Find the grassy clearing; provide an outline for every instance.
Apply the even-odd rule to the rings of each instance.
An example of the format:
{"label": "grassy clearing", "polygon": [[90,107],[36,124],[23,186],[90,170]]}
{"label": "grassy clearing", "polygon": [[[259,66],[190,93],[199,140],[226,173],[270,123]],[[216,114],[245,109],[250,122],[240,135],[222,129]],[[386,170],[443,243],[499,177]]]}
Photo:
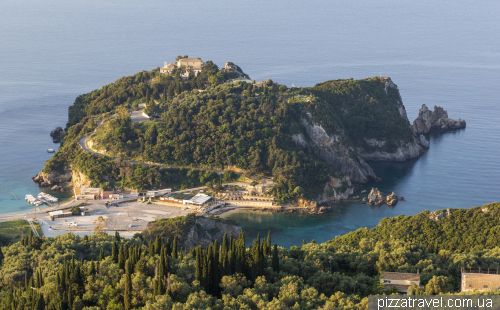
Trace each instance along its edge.
{"label": "grassy clearing", "polygon": [[[23,235],[25,236],[29,236],[31,228],[27,220],[15,220],[14,221],[0,222],[0,243],[4,246],[20,241]],[[40,224],[36,222],[33,222],[40,236],[43,236]]]}

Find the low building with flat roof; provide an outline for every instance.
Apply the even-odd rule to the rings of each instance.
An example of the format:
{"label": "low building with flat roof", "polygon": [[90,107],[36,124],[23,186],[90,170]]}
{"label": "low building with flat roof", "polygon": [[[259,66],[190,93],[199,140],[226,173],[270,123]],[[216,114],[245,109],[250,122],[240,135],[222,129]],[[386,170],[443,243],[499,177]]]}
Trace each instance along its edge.
{"label": "low building with flat roof", "polygon": [[213,197],[209,195],[203,194],[198,194],[196,195],[184,203],[187,204],[193,205],[199,207],[203,207],[209,204],[213,199]]}
{"label": "low building with flat roof", "polygon": [[74,192],[75,200],[83,200],[81,199],[93,200],[100,199],[101,196],[102,198],[102,189],[98,188],[93,188],[89,186],[83,185],[81,186],[75,186],[74,188]]}
{"label": "low building with flat roof", "polygon": [[477,290],[478,291],[487,291],[500,289],[500,274],[471,273],[463,272],[461,274],[461,291],[465,292]]}
{"label": "low building with flat roof", "polygon": [[161,201],[171,202],[174,203],[185,204],[185,201],[188,201],[196,195],[184,193],[175,193],[171,195],[168,195],[168,194],[161,197],[160,198]]}
{"label": "low building with flat roof", "polygon": [[57,211],[53,211],[49,212],[49,217],[50,215],[51,220],[53,220],[57,218],[68,217],[73,215],[74,214],[70,211],[64,210],[59,210]]}
{"label": "low building with flat roof", "polygon": [[418,287],[420,284],[420,277],[419,273],[411,273],[389,272],[382,272],[380,279],[380,283],[384,284],[384,289],[387,290],[393,287],[397,289],[397,291],[401,293],[408,294],[408,290],[412,283],[416,284]]}

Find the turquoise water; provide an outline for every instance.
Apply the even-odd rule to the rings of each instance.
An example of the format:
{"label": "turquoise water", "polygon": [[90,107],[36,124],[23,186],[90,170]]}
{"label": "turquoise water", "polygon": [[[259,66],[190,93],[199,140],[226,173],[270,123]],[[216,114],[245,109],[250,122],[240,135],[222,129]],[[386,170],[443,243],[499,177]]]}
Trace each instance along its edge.
{"label": "turquoise water", "polygon": [[500,46],[498,40],[500,3],[491,0],[480,2],[454,1],[453,5],[432,1],[405,2],[399,1],[317,1],[312,5],[304,1],[272,2],[255,1],[251,2],[217,1],[209,4],[190,1],[172,3],[154,0],[146,3],[131,1],[110,2],[93,0],[81,2],[61,1],[8,0],[1,3],[0,19],[0,191],[11,191],[22,200],[15,200],[12,195],[0,192],[0,213],[22,212],[32,208],[24,201],[24,194],[36,194],[41,190],[30,180],[51,156],[46,150],[54,147],[48,133],[57,126],[64,126],[67,120],[67,109],[77,96],[144,69],[148,70],[172,61],[178,54],[212,60],[221,67],[227,60],[236,63],[255,80],[271,79],[287,85],[308,86],[330,79],[390,76],[399,87],[410,121],[415,118],[422,104],[443,106],[452,118],[465,118],[468,125],[466,129],[455,133],[432,135],[430,150],[419,159],[401,163],[371,163],[383,182],[375,184],[383,191],[394,191],[408,200],[392,208],[352,204],[322,217],[287,215],[232,214],[251,235],[273,229],[275,241],[287,246],[300,243],[302,239],[322,241],[360,227],[373,227],[383,217],[451,207],[467,208],[499,200],[500,108]]}

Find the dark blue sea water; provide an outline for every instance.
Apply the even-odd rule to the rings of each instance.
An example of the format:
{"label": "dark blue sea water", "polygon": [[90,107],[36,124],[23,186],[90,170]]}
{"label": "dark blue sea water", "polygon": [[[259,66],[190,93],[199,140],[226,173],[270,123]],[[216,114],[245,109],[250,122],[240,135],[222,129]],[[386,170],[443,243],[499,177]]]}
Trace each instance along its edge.
{"label": "dark blue sea water", "polygon": [[242,213],[230,215],[240,220],[249,236],[272,229],[275,241],[286,246],[301,243],[301,239],[323,241],[359,227],[373,227],[384,217],[452,207],[466,208],[500,200],[500,133],[500,46],[498,38],[500,5],[497,1],[386,1],[253,1],[249,2],[221,1],[121,1],[3,0],[0,12],[0,213],[22,212],[30,208],[24,201],[24,194],[36,194],[40,191],[31,179],[51,156],[45,150],[54,147],[48,133],[57,126],[64,126],[67,120],[67,109],[77,96],[144,69],[149,70],[172,60],[179,54],[211,60],[222,67],[227,60],[239,65],[255,80],[271,79],[286,85],[309,86],[328,79],[390,76],[399,87],[410,121],[415,118],[422,104],[443,106],[452,118],[467,119],[467,129],[455,133],[431,136],[431,150],[418,159],[402,163],[373,163],[374,171],[385,181],[375,184],[383,191],[394,191],[408,200],[392,208],[352,204],[326,216],[267,215]]}

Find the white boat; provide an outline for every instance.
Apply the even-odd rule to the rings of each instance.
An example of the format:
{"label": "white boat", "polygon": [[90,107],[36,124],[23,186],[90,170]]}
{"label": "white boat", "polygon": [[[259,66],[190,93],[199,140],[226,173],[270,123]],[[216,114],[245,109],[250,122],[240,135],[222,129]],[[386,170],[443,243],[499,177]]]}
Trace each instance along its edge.
{"label": "white boat", "polygon": [[47,152],[50,153],[55,153],[55,150],[53,149],[48,149]]}

